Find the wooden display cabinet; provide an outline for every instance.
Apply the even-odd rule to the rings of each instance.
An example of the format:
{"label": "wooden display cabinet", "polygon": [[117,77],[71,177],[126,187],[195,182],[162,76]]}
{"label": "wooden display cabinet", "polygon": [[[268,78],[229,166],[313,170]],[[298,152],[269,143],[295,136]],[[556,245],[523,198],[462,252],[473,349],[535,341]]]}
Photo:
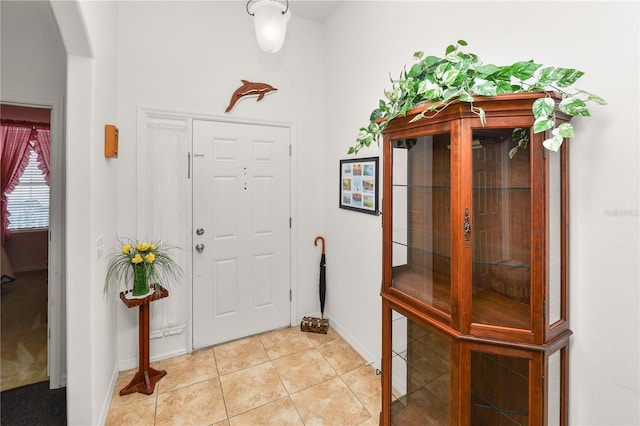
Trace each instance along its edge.
{"label": "wooden display cabinet", "polygon": [[[389,122],[383,138],[383,278],[382,289],[383,325],[382,366],[383,382],[381,424],[478,425],[567,425],[568,344],[569,340],[567,247],[568,235],[568,140],[557,153],[548,151],[541,146],[546,135],[533,133],[532,103],[545,93],[526,93],[476,99],[474,105],[486,110],[485,126],[466,103],[454,103],[435,116],[410,122],[421,108]],[[528,145],[509,156],[516,143],[514,131],[528,135]],[[558,124],[569,117],[556,110]]]}

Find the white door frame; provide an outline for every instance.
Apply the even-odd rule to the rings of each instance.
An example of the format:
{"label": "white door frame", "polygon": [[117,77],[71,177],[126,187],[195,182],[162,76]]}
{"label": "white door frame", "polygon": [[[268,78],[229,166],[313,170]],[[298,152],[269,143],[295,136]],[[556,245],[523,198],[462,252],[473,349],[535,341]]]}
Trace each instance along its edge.
{"label": "white door frame", "polygon": [[65,274],[64,213],[65,196],[64,179],[64,151],[63,100],[58,98],[36,97],[3,92],[1,102],[26,107],[50,109],[50,137],[51,141],[50,160],[50,207],[48,245],[48,358],[47,362],[50,388],[54,389],[66,386],[66,299],[64,281]]}
{"label": "white door frame", "polygon": [[[290,134],[290,179],[289,183],[290,209],[290,215],[293,224],[290,231],[290,270],[289,268],[291,292],[290,315],[290,325],[297,323],[297,252],[296,243],[297,239],[296,216],[297,207],[296,184],[296,127],[294,123],[241,118],[233,118],[222,116],[180,111],[175,111],[138,107],[138,126],[142,126],[146,119],[154,117],[160,117],[185,120],[188,128],[189,148],[189,153],[192,159],[193,147],[193,137],[192,130],[193,120],[202,120],[237,124],[258,125],[289,128]],[[193,351],[193,279],[188,283],[187,298],[191,301],[187,314],[187,338],[190,346],[185,349],[189,353]],[[192,193],[192,168],[189,174],[188,190]],[[190,205],[187,219],[190,223],[193,211]],[[188,253],[188,263],[192,266],[192,249]],[[137,131],[145,131],[139,127]],[[191,240],[191,248],[193,247],[193,240]],[[187,275],[192,276],[191,270]]]}

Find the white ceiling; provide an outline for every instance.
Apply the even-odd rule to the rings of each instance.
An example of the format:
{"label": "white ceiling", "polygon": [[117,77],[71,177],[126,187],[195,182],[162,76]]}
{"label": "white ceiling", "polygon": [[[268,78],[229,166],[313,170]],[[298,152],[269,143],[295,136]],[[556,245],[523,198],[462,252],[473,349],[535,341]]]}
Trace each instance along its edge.
{"label": "white ceiling", "polygon": [[293,16],[298,16],[320,22],[324,22],[342,2],[344,0],[289,0],[289,6]]}

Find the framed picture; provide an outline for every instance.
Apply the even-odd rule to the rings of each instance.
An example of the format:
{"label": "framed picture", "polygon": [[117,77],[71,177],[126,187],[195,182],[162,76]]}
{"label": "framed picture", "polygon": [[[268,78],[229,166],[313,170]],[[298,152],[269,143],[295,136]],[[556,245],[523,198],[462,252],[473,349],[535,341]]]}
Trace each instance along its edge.
{"label": "framed picture", "polygon": [[360,158],[356,159],[340,160],[340,194],[339,207],[364,213],[378,215],[379,211],[378,200],[379,200],[378,193],[379,157],[371,157],[369,158]]}

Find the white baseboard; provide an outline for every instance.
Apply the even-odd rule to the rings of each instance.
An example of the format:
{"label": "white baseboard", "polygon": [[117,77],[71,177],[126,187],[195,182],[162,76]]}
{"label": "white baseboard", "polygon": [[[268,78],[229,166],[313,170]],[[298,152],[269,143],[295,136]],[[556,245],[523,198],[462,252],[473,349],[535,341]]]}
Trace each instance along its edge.
{"label": "white baseboard", "polygon": [[[138,368],[139,364],[137,356],[118,361],[119,368],[118,366],[119,371],[124,371]],[[150,357],[150,362],[155,362],[170,358],[179,356],[184,355],[189,352],[183,349],[175,351],[160,354]]]}
{"label": "white baseboard", "polygon": [[99,424],[103,425],[106,424],[106,421],[112,400],[119,372],[116,364],[114,367],[108,388],[107,387],[108,392],[105,396],[99,416]]}
{"label": "white baseboard", "polygon": [[[380,359],[376,359],[374,355],[365,349],[363,345],[359,343],[359,341],[341,327],[339,323],[334,320],[328,314],[324,317],[329,319],[329,327],[333,328],[336,333],[340,335],[358,354],[364,358],[367,363],[372,366],[378,370],[381,370]],[[319,317],[319,313],[316,315]]]}

